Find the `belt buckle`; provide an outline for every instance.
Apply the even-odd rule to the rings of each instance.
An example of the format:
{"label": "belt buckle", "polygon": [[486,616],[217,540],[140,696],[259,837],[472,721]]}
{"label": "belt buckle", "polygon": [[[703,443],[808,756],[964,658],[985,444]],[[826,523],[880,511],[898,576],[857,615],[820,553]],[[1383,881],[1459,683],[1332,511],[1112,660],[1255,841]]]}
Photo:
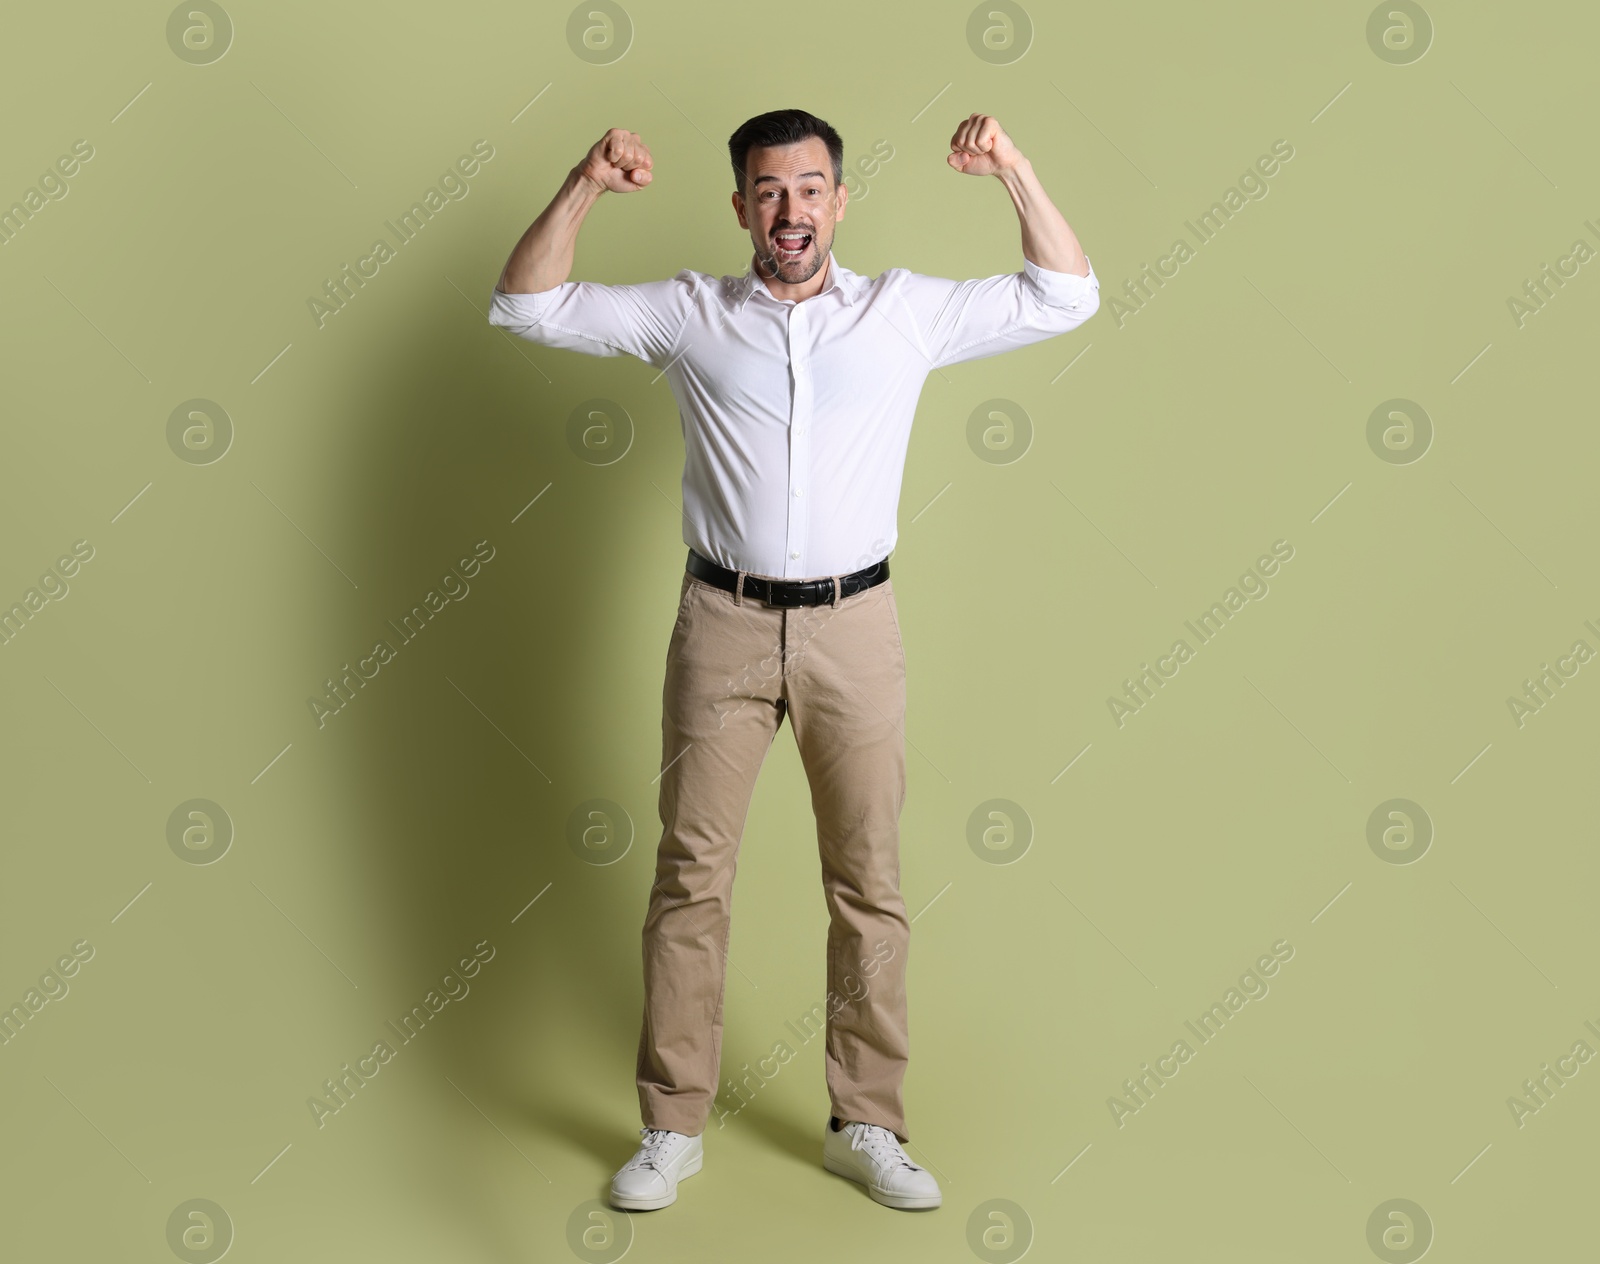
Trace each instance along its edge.
{"label": "belt buckle", "polygon": [[767,602],[770,606],[790,608],[795,608],[806,604],[803,598],[803,590],[799,586],[778,588],[769,582],[768,587]]}

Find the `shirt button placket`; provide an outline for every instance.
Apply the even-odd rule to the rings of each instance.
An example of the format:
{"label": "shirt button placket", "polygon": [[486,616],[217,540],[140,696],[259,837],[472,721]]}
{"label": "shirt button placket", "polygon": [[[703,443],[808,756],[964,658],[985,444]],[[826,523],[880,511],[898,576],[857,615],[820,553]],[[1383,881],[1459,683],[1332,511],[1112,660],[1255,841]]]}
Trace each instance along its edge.
{"label": "shirt button placket", "polygon": [[805,335],[806,323],[803,303],[795,303],[790,309],[788,328],[789,353],[793,379],[793,397],[791,409],[787,552],[783,573],[786,578],[800,577],[810,572],[809,560],[801,562],[809,515],[806,493],[810,483],[809,451],[813,392]]}

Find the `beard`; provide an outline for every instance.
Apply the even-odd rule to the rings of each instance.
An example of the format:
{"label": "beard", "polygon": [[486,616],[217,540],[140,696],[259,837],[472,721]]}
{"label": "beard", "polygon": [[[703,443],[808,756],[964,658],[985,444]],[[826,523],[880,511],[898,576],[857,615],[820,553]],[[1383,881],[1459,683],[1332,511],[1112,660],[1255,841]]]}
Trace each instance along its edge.
{"label": "beard", "polygon": [[803,253],[795,259],[790,260],[782,258],[771,243],[757,246],[756,253],[763,272],[767,275],[788,284],[800,284],[814,277],[826,264],[831,245],[832,237],[824,243],[814,230],[805,230],[811,232],[812,236]]}

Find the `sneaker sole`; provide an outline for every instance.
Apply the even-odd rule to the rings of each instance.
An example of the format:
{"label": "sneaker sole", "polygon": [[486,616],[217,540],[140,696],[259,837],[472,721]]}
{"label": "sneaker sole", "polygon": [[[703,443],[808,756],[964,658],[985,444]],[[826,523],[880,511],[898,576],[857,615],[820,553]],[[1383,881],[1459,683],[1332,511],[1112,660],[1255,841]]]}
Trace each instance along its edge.
{"label": "sneaker sole", "polygon": [[660,1209],[676,1201],[677,1195],[677,1183],[701,1170],[703,1163],[703,1154],[698,1154],[691,1159],[680,1172],[670,1193],[659,1198],[650,1199],[621,1197],[613,1192],[610,1196],[610,1204],[616,1208],[629,1211]]}
{"label": "sneaker sole", "polygon": [[826,1170],[863,1185],[872,1199],[880,1204],[891,1208],[909,1210],[939,1208],[942,1204],[942,1195],[922,1196],[895,1194],[881,1190],[862,1178],[855,1170],[833,1160],[831,1156],[824,1154],[824,1166]]}

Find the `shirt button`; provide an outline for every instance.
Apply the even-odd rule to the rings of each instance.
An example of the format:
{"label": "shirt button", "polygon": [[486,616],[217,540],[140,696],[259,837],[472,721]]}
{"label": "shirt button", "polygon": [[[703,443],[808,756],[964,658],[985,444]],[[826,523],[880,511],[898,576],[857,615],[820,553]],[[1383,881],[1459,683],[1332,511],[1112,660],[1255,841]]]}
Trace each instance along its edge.
{"label": "shirt button", "polygon": [[797,551],[792,551],[789,556],[793,559],[797,559],[800,557],[800,553]]}
{"label": "shirt button", "polygon": [[799,497],[803,494],[800,488],[796,488],[793,493],[795,497]]}

